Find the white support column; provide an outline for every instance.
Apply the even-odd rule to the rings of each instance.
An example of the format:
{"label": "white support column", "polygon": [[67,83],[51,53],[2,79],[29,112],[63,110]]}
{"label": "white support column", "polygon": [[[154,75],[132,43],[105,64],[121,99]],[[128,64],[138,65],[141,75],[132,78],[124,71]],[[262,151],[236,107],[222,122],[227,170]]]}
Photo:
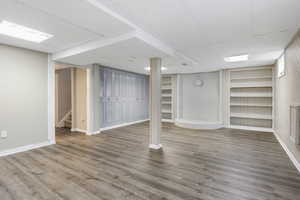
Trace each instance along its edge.
{"label": "white support column", "polygon": [[151,58],[150,61],[150,141],[149,148],[151,149],[158,150],[162,148],[162,146],[160,142],[161,128],[161,58]]}
{"label": "white support column", "polygon": [[71,130],[74,130],[75,129],[76,117],[77,117],[75,113],[75,69],[73,66],[71,69],[71,105],[72,121],[72,125]]}
{"label": "white support column", "polygon": [[100,133],[101,121],[101,108],[100,103],[101,105],[100,92],[100,83],[101,85],[100,76],[100,69],[98,65],[92,65],[87,68],[87,135],[94,135]]}
{"label": "white support column", "polygon": [[93,115],[94,117],[93,101],[94,97],[92,96],[94,95],[93,88],[94,84],[93,83],[93,67],[91,66],[90,65],[87,69],[87,101],[86,99],[87,105],[87,121],[86,119],[87,125],[87,130],[86,134],[89,135],[93,135],[94,119]]}
{"label": "white support column", "polygon": [[53,59],[52,61],[52,56],[50,53],[48,56],[48,139],[52,145],[56,143],[55,136],[55,65]]}

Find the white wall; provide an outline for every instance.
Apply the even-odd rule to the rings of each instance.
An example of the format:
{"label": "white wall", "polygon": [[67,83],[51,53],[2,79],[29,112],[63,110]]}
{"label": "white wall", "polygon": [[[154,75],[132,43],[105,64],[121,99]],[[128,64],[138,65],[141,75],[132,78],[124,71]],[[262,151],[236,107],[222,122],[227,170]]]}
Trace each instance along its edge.
{"label": "white wall", "polygon": [[8,130],[8,136],[5,140],[0,138],[0,152],[6,150],[28,145],[40,143],[48,141],[48,55],[43,53],[28,50],[19,48],[2,45],[0,45],[0,130]]}
{"label": "white wall", "polygon": [[285,51],[285,57],[286,75],[280,78],[277,77],[277,70],[276,73],[276,81],[275,104],[276,108],[275,117],[275,132],[285,144],[287,147],[294,155],[300,164],[300,145],[296,145],[289,139],[290,131],[290,105],[296,103],[300,103],[300,42],[300,31]]}
{"label": "white wall", "polygon": [[[178,93],[179,97],[179,119],[182,119],[192,121],[196,121],[215,122],[219,121],[219,72],[207,72],[209,73],[186,74],[180,75],[179,84],[179,89]],[[198,79],[204,81],[204,85],[201,87],[197,87],[194,82]]]}
{"label": "white wall", "polygon": [[87,130],[89,135],[96,134],[94,133],[99,133],[99,131],[101,127],[102,115],[102,111],[100,94],[101,88],[100,71],[100,67],[96,64],[93,65],[88,67],[87,74]]}
{"label": "white wall", "polygon": [[74,68],[73,71],[73,91],[72,102],[73,106],[72,115],[72,129],[78,129],[83,131],[87,131],[87,69],[85,68]]}

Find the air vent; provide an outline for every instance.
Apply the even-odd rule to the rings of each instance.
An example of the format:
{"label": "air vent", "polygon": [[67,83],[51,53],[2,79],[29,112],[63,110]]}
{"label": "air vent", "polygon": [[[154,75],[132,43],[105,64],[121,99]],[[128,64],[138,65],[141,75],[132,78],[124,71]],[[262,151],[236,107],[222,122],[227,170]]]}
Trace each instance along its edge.
{"label": "air vent", "polygon": [[295,104],[290,106],[290,138],[294,143],[299,145],[300,143],[300,104]]}

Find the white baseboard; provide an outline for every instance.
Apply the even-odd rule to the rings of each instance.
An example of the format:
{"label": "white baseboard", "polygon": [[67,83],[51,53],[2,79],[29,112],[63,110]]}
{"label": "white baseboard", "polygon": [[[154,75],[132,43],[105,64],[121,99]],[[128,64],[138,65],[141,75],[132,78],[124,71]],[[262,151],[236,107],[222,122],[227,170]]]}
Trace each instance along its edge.
{"label": "white baseboard", "polygon": [[109,127],[102,128],[101,127],[100,132],[103,131],[104,131],[117,128],[123,127],[131,125],[140,123],[145,122],[150,120],[148,119],[144,119],[146,120],[140,120],[132,122],[126,123],[121,124]]}
{"label": "white baseboard", "polygon": [[266,132],[270,133],[269,132],[273,133],[275,131],[271,128],[265,128],[259,127],[243,126],[231,125],[227,128],[235,129],[246,130],[253,131]]}
{"label": "white baseboard", "polygon": [[92,132],[86,132],[87,135],[91,136],[92,135],[96,135],[101,133],[101,131],[99,129],[98,131]]}
{"label": "white baseboard", "polygon": [[300,172],[300,163],[299,163],[294,155],[288,148],[277,133],[274,130],[274,134],[277,140],[278,140],[282,147],[285,151],[292,162],[299,172]]}
{"label": "white baseboard", "polygon": [[86,133],[87,135],[87,131],[82,129],[77,128],[73,128],[72,127],[71,132],[75,132]]}
{"label": "white baseboard", "polygon": [[93,135],[99,134],[103,131],[109,130],[113,129],[127,126],[135,124],[140,123],[147,121],[149,121],[149,119],[144,119],[146,120],[140,120],[132,122],[126,123],[121,124],[108,127],[102,128],[100,130],[92,132],[89,132],[86,130],[81,129],[77,128],[73,128],[72,127],[71,132],[79,132],[84,133],[90,136]]}
{"label": "white baseboard", "polygon": [[207,129],[205,130],[214,129],[212,130],[217,129],[224,128],[224,125],[220,122],[211,122],[197,121],[193,121],[180,119],[176,119],[175,121],[175,125],[183,128],[194,129]]}
{"label": "white baseboard", "polygon": [[158,150],[162,148],[162,144],[151,144],[150,143],[149,148],[154,150]]}
{"label": "white baseboard", "polygon": [[18,153],[27,151],[43,147],[48,146],[56,143],[53,141],[48,141],[44,142],[35,144],[28,145],[7,150],[0,152],[0,157],[6,156]]}

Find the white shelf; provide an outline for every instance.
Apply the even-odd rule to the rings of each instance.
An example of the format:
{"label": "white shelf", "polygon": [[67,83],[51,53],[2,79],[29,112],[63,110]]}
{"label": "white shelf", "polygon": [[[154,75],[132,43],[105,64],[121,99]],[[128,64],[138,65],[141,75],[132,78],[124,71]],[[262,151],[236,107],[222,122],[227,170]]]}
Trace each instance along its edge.
{"label": "white shelf", "polygon": [[162,94],[162,97],[172,97],[172,94]]}
{"label": "white shelf", "polygon": [[162,120],[166,122],[174,122],[172,121],[173,117],[172,111],[173,105],[172,107],[173,100],[172,102],[173,94],[173,80],[172,76],[168,75],[166,75],[162,77],[162,83],[161,90],[162,92],[161,96],[166,98],[167,97],[169,99],[164,99],[161,101],[162,107],[161,114],[162,112]]}
{"label": "white shelf", "polygon": [[238,106],[245,107],[243,106],[248,107],[272,107],[272,105],[270,104],[257,104],[251,103],[253,104],[249,103],[248,104],[246,103],[231,103],[230,106]]}
{"label": "white shelf", "polygon": [[[271,113],[274,113],[273,106],[273,68],[269,67],[257,67],[253,68],[245,68],[230,70],[230,76],[229,89],[230,89],[229,118],[231,124],[231,128],[250,130],[257,131],[268,132],[272,132],[273,121],[273,117]],[[234,99],[233,97],[239,97]]]}
{"label": "white shelf", "polygon": [[241,118],[257,119],[272,120],[272,115],[259,114],[245,113],[232,113],[231,112],[230,117]]}
{"label": "white shelf", "polygon": [[262,88],[268,87],[272,87],[272,82],[255,82],[251,83],[247,82],[245,83],[231,83],[231,88],[255,88],[264,87]]}
{"label": "white shelf", "polygon": [[272,97],[272,93],[247,93],[243,92],[245,93],[239,92],[241,93],[235,92],[233,94],[232,92],[230,96],[233,97]]}
{"label": "white shelf", "polygon": [[172,87],[170,86],[162,86],[162,88],[160,89],[165,90],[172,90]]}
{"label": "white shelf", "polygon": [[272,78],[271,74],[270,76],[259,76],[255,77],[251,76],[245,77],[237,77],[233,78],[232,76],[231,80],[250,80],[265,79],[272,79]]}
{"label": "white shelf", "polygon": [[170,110],[162,109],[161,112],[165,114],[172,114],[172,110]]}
{"label": "white shelf", "polygon": [[173,123],[174,121],[170,119],[162,119],[162,122],[166,122]]}
{"label": "white shelf", "polygon": [[273,132],[273,129],[271,128],[257,127],[247,126],[231,125],[230,128],[233,129],[249,130],[253,131],[268,132]]}

